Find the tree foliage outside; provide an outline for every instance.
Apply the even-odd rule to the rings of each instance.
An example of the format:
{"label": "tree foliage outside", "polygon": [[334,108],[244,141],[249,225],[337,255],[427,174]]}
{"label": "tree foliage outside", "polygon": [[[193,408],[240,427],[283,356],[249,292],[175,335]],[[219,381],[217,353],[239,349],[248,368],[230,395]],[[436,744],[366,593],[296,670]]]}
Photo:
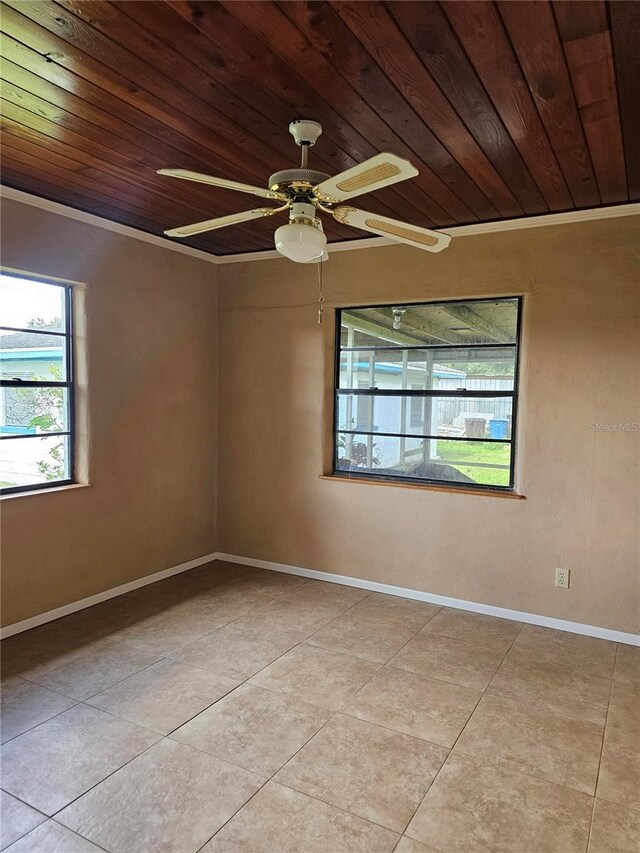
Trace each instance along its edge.
{"label": "tree foliage outside", "polygon": [[[31,428],[38,428],[43,432],[54,432],[64,430],[64,389],[59,387],[31,389],[36,392],[33,402],[35,414],[28,423]],[[63,479],[65,475],[64,440],[62,437],[49,451],[48,458],[37,462],[38,471],[49,481]],[[56,381],[62,381],[62,373],[58,365],[50,365],[50,378]]]}
{"label": "tree foliage outside", "polygon": [[[27,409],[32,415],[27,424],[29,428],[36,429],[43,433],[42,439],[46,441],[48,433],[65,430],[64,415],[64,389],[59,387],[14,388],[15,401],[20,409]],[[47,456],[36,463],[39,473],[43,475],[47,481],[65,479],[65,467],[64,438],[62,438],[49,449]],[[58,365],[51,365],[49,369],[50,377],[46,378],[34,375],[34,381],[63,381],[62,373]]]}
{"label": "tree foliage outside", "polygon": [[[65,430],[64,408],[65,404],[64,389],[59,387],[12,388],[13,406],[19,412],[28,412],[31,416],[27,423],[28,428],[36,429],[45,434]],[[66,474],[64,439],[62,438],[48,450],[47,456],[36,463],[39,472],[48,481],[64,479]],[[61,322],[60,318],[53,318],[50,322],[38,317],[28,321],[27,327],[40,330],[59,330]],[[48,369],[49,377],[33,375],[33,381],[63,381],[62,369],[56,364],[50,364]],[[42,435],[42,440],[46,439],[47,435]]]}
{"label": "tree foliage outside", "polygon": [[[39,428],[44,432],[61,431],[65,429],[64,420],[64,388],[36,388],[34,407],[35,414],[28,424],[32,428]],[[49,481],[65,478],[64,439],[62,439],[49,450],[49,458],[41,460],[37,463],[38,470]],[[60,318],[54,318],[50,323],[40,318],[35,318],[28,323],[29,327],[42,330],[47,329],[58,329],[60,325]],[[55,381],[63,381],[62,370],[56,365],[50,365],[49,371],[51,379]]]}
{"label": "tree foliage outside", "polygon": [[514,376],[514,365],[513,361],[509,362],[490,361],[488,362],[474,362],[470,363],[464,362],[456,362],[448,363],[448,366],[463,371],[468,375],[493,376]]}
{"label": "tree foliage outside", "polygon": [[31,328],[39,330],[59,330],[61,321],[61,318],[57,317],[53,318],[51,321],[47,321],[40,317],[36,317],[27,322],[27,328]]}

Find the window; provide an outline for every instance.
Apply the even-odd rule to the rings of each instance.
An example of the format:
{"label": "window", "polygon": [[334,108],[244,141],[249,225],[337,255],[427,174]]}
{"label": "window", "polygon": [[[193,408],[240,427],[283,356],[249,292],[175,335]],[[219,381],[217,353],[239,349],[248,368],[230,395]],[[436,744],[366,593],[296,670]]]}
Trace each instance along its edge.
{"label": "window", "polygon": [[513,490],[519,335],[521,298],[503,298],[339,309],[337,319],[334,473],[361,478],[444,484],[468,488]]}
{"label": "window", "polygon": [[73,402],[72,289],[68,286],[37,281],[0,273],[0,488],[3,493],[19,492],[66,484],[73,482]]}

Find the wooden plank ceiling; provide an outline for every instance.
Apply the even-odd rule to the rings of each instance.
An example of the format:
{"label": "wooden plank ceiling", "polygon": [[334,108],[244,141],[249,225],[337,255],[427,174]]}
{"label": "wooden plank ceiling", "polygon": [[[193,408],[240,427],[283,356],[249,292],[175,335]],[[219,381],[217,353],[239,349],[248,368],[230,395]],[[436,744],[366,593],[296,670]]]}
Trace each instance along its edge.
{"label": "wooden plank ceiling", "polygon": [[[310,154],[310,167],[332,174],[385,150],[410,159],[421,172],[417,178],[358,200],[364,208],[428,227],[442,227],[623,203],[640,198],[640,65],[640,3],[569,0],[513,2],[447,0],[443,2],[149,2],[89,0],[8,0],[2,3],[2,178],[4,184],[157,234],[162,230],[265,204],[230,191],[159,177],[159,167],[185,168],[264,186],[271,172],[299,165],[299,152],[286,128],[294,117],[312,118],[324,124],[324,134]],[[275,220],[267,218],[184,241],[217,255],[271,248]],[[324,218],[330,242],[367,236]]]}

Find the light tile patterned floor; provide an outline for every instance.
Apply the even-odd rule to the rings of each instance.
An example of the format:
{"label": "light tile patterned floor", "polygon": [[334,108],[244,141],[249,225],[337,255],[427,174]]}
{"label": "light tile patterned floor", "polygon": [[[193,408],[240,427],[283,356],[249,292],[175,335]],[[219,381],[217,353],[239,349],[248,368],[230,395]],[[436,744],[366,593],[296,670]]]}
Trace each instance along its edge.
{"label": "light tile patterned floor", "polygon": [[1,824],[0,849],[20,853],[390,853],[636,853],[640,848],[640,649],[576,635],[218,561],[3,641]]}

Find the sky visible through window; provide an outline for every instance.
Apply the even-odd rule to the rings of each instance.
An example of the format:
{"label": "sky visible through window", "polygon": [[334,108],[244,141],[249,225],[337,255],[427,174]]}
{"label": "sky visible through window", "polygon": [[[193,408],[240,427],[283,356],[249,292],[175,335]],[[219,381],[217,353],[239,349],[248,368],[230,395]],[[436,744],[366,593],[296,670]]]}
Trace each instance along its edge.
{"label": "sky visible through window", "polygon": [[48,324],[61,319],[62,315],[62,289],[46,284],[19,277],[0,274],[0,323],[4,326],[9,326],[25,328],[30,327],[30,322],[38,318]]}

